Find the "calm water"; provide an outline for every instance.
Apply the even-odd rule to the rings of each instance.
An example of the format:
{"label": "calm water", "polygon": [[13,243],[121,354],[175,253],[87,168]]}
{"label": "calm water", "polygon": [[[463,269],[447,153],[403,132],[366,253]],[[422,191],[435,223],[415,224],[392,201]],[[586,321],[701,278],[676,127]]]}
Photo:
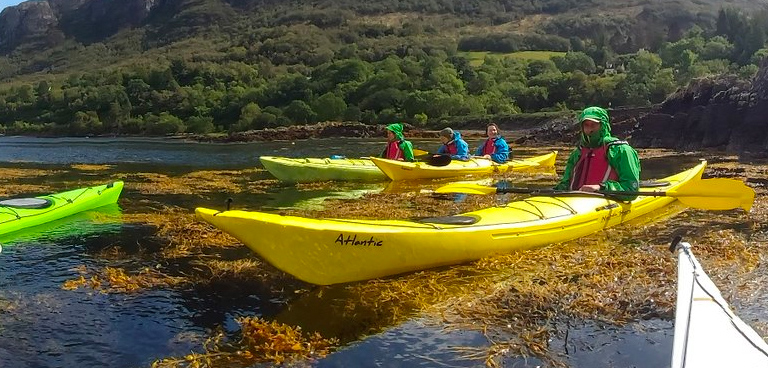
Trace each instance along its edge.
{"label": "calm water", "polygon": [[[70,291],[60,289],[63,282],[76,276],[75,266],[99,269],[109,265],[121,267],[120,261],[108,261],[95,254],[108,246],[120,246],[130,250],[138,245],[151,248],[153,230],[142,226],[123,224],[119,219],[120,211],[136,211],[132,207],[142,199],[141,193],[125,191],[118,207],[103,208],[96,224],[92,214],[86,213],[0,240],[5,245],[0,256],[0,300],[6,312],[0,318],[0,367],[147,367],[156,359],[199,351],[202,342],[217,325],[236,330],[235,316],[260,315],[298,323],[308,330],[340,331],[343,337],[363,334],[349,321],[336,319],[326,306],[331,302],[344,306],[343,295],[321,298],[311,292],[299,298],[260,289],[205,288],[157,289],[131,294],[102,294],[85,289]],[[345,155],[350,157],[375,154],[382,146],[382,140],[341,139],[237,144],[202,144],[159,139],[51,139],[0,137],[0,161],[7,166],[53,168],[77,163],[114,165],[112,172],[152,171],[169,173],[213,169],[240,169],[256,166],[260,155],[309,156]],[[315,364],[320,367],[341,367],[482,366],[482,361],[464,360],[450,348],[456,346],[484,346],[488,341],[478,332],[457,331],[449,332],[413,320],[359,340],[352,340],[337,352]],[[587,325],[571,328],[569,364],[581,367],[610,366],[664,366],[669,360],[673,327],[669,321],[646,321],[622,328]],[[268,193],[249,196],[248,205],[267,209],[299,205],[311,205],[313,198],[378,188],[383,184],[343,184],[338,191],[299,191],[288,185],[277,186]],[[644,177],[655,177],[670,174],[697,161],[694,156],[684,156],[675,161],[649,160],[644,163]],[[196,205],[221,206],[225,193],[220,196],[168,196],[167,202],[192,210]],[[542,363],[535,359],[505,361],[505,366],[534,367]],[[551,148],[527,148],[520,151],[526,156],[548,152]],[[436,148],[436,141],[416,141],[414,145],[423,149]],[[44,181],[74,179],[52,177],[38,179]],[[249,252],[243,248],[233,256]],[[567,343],[554,341],[553,346]]]}

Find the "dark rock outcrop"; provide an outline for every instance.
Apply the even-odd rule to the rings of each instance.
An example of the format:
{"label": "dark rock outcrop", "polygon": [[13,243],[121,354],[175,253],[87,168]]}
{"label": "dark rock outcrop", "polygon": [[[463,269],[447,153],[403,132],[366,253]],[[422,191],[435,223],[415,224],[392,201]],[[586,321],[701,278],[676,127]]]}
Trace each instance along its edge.
{"label": "dark rock outcrop", "polygon": [[[562,117],[550,120],[534,128],[528,129],[521,137],[514,140],[514,144],[576,144],[578,141],[578,129],[576,116],[570,117]],[[637,125],[638,117],[646,114],[652,109],[648,107],[643,107],[639,108],[619,108],[609,109],[609,114],[611,121],[612,135],[622,139],[628,139],[631,135]]]}
{"label": "dark rock outcrop", "polygon": [[42,0],[38,1],[27,1],[15,6],[8,7],[0,13],[0,50],[9,51],[24,43],[37,43],[48,47],[69,37],[85,43],[94,42],[106,38],[124,28],[138,26],[146,19],[159,0]]}
{"label": "dark rock outcrop", "polygon": [[693,81],[688,87],[673,94],[653,112],[638,119],[637,127],[631,134],[631,142],[636,147],[643,148],[658,147],[684,150],[717,149],[729,152],[761,156],[768,155],[768,62],[763,62],[759,71],[752,81],[743,81],[731,76],[724,76]]}

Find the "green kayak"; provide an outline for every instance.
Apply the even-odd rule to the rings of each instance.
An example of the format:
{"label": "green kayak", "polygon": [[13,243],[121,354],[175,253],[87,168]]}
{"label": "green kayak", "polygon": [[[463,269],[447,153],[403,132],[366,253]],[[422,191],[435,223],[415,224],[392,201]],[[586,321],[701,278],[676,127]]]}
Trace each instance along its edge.
{"label": "green kayak", "polygon": [[0,200],[0,234],[6,234],[30,227],[46,223],[85,211],[116,203],[123,188],[123,181],[117,181],[112,183],[96,186],[77,189],[60,193],[27,198],[19,198]]}
{"label": "green kayak", "polygon": [[388,180],[385,174],[369,159],[352,159],[342,158],[338,159],[326,158],[294,158],[267,156],[261,156],[260,161],[267,171],[282,181],[298,183],[322,181],[366,181],[371,182]]}

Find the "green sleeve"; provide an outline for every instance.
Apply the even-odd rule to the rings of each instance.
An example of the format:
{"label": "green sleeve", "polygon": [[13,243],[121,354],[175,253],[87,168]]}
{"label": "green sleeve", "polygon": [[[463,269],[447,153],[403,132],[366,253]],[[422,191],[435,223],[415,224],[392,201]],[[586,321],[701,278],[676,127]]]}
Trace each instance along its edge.
{"label": "green sleeve", "polygon": [[[608,191],[637,191],[639,188],[640,174],[641,168],[637,152],[630,146],[625,144],[611,146],[608,151],[608,161],[612,168],[616,171],[618,178],[616,181],[612,180],[608,180],[601,185],[601,189]],[[637,196],[624,196],[618,198],[626,200],[633,200]]]}
{"label": "green sleeve", "polygon": [[404,140],[400,143],[399,148],[403,151],[404,159],[404,160],[408,162],[413,162],[414,160],[414,156],[413,147],[411,142],[406,140]]}
{"label": "green sleeve", "polygon": [[573,168],[578,161],[580,157],[580,150],[578,148],[572,151],[566,163],[562,178],[558,184],[553,188],[556,190],[569,190]]}

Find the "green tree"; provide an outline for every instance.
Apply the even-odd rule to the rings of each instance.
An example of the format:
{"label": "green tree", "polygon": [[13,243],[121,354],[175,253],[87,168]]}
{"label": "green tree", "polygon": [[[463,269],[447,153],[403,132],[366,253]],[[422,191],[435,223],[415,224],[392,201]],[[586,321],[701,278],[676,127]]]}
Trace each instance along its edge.
{"label": "green tree", "polygon": [[191,133],[204,134],[213,132],[215,129],[213,122],[213,118],[208,116],[191,116],[186,121],[186,131]]}
{"label": "green tree", "polygon": [[527,77],[531,78],[539,75],[559,72],[558,68],[552,60],[546,59],[548,60],[533,60],[528,63],[527,68]]}
{"label": "green tree", "polygon": [[628,64],[626,76],[617,86],[617,90],[622,91],[625,97],[624,103],[635,105],[646,105],[652,102],[658,102],[671,92],[674,85],[672,71],[669,69],[661,69],[662,63],[661,58],[657,55],[641,49],[632,59]]}
{"label": "green tree", "polygon": [[240,115],[238,121],[234,124],[230,126],[230,131],[236,132],[239,131],[244,131],[255,128],[255,122],[256,118],[260,115],[262,111],[258,104],[254,103],[249,103],[241,108]]}
{"label": "green tree", "polygon": [[148,115],[144,117],[145,126],[147,134],[156,135],[162,135],[182,133],[185,131],[186,127],[181,119],[167,112],[163,112],[158,115]]}
{"label": "green tree", "polygon": [[297,123],[305,124],[309,122],[314,122],[316,118],[316,114],[312,109],[306,102],[299,100],[293,100],[284,108],[283,112],[287,118],[289,118],[292,122]]}
{"label": "green tree", "polygon": [[85,112],[79,111],[75,113],[74,119],[70,122],[69,127],[70,133],[79,135],[84,134],[97,134],[101,133],[102,125],[97,113],[94,111],[89,111]]}
{"label": "green tree", "polygon": [[582,52],[568,52],[563,56],[558,56],[552,57],[552,60],[557,67],[561,72],[569,72],[580,71],[587,74],[591,74],[595,72],[596,68],[594,60],[588,55]]}
{"label": "green tree", "polygon": [[17,101],[26,104],[34,104],[36,100],[36,97],[32,88],[30,85],[25,84],[17,89]]}
{"label": "green tree", "polygon": [[426,126],[427,120],[428,122],[428,117],[426,114],[422,113],[418,113],[413,116],[414,125],[421,126],[421,127]]}
{"label": "green tree", "polygon": [[700,55],[702,59],[706,60],[723,59],[729,59],[734,51],[734,47],[732,43],[728,41],[725,37],[719,36],[715,36],[710,39],[705,43],[702,51]]}
{"label": "green tree", "polygon": [[525,89],[515,96],[516,103],[521,108],[523,112],[534,112],[540,110],[548,105],[548,91],[546,87],[538,86],[533,86]]}
{"label": "green tree", "polygon": [[316,114],[317,121],[330,121],[337,120],[342,117],[347,108],[347,105],[343,98],[336,96],[333,92],[328,92],[315,100],[312,105],[312,109]]}

